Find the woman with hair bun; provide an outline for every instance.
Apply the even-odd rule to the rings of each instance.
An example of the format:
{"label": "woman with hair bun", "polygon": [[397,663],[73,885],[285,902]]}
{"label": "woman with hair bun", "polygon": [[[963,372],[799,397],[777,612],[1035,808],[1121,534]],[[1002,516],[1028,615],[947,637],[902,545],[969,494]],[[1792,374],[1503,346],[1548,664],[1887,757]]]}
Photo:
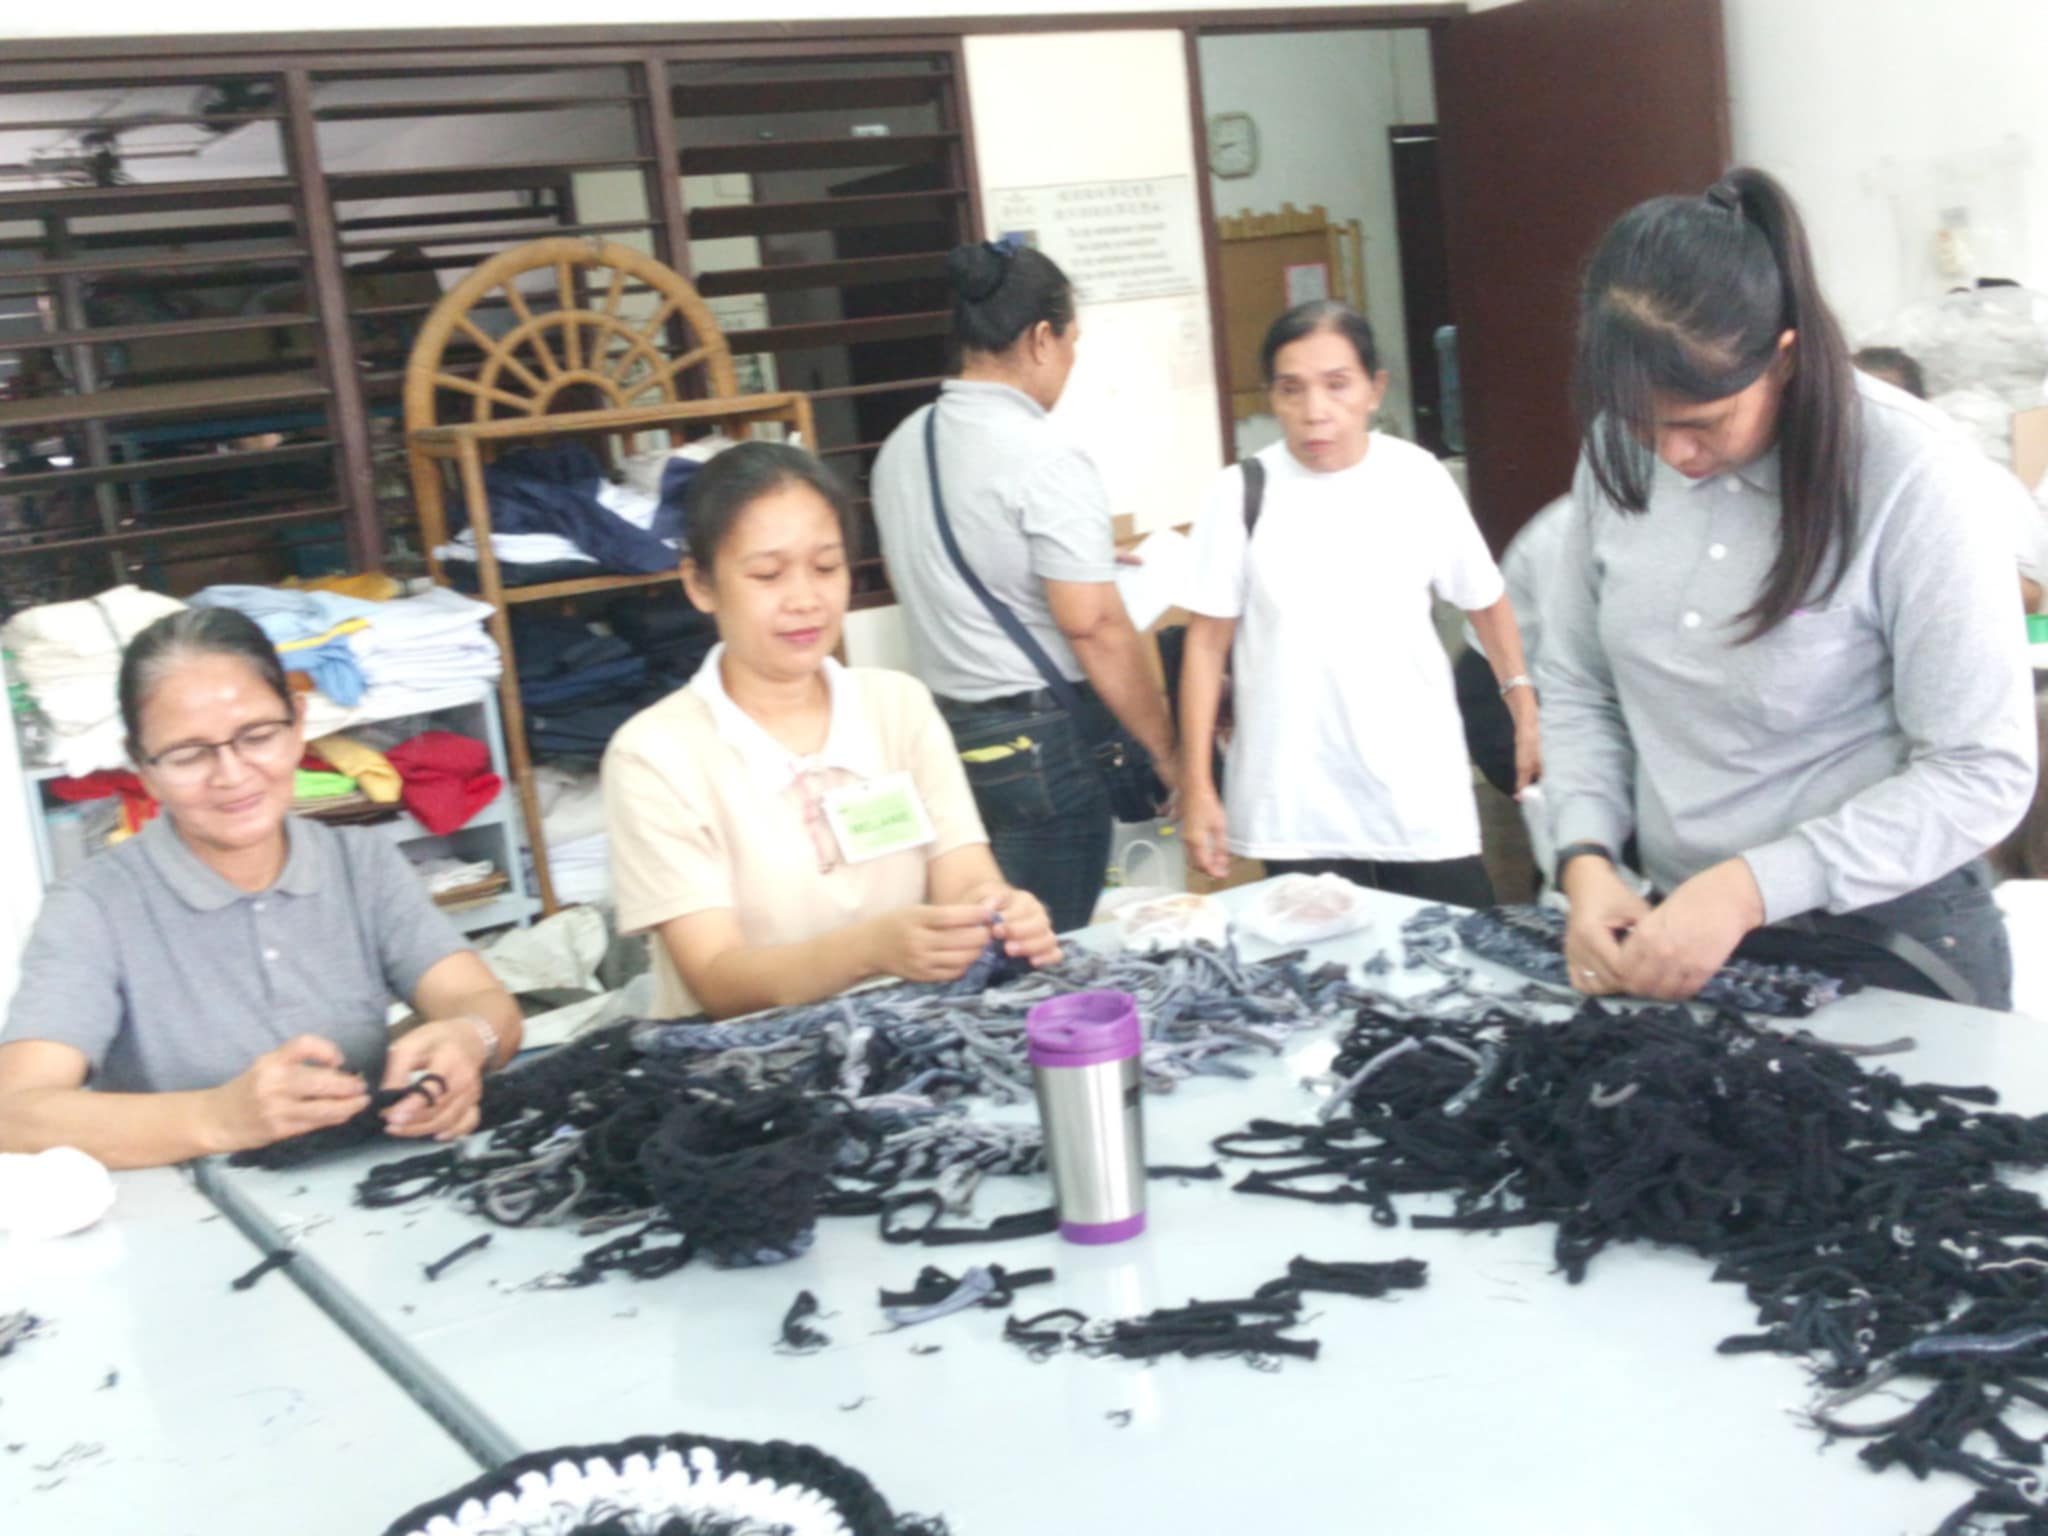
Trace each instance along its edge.
{"label": "woman with hair bun", "polygon": [[[1576,384],[1584,450],[1546,608],[1540,676],[1560,885],[1572,904],[1565,951],[1581,991],[1689,998],[1731,954],[1800,964],[1876,985],[1998,1008],[2010,1006],[2011,959],[1982,856],[2021,819],[2034,784],[2036,744],[2024,634],[2011,602],[2011,552],[1989,511],[2025,492],[1953,435],[1929,407],[1859,375],[1817,281],[1804,227],[1784,187],[1763,171],[1739,168],[1701,195],[1654,198],[1623,215],[1592,257],[1582,295]],[[1654,894],[1646,900],[1615,871],[1615,854],[1633,832]]]}
{"label": "woman with hair bun", "polygon": [[[1108,493],[1092,462],[1048,419],[1072,372],[1079,332],[1073,287],[1054,261],[1030,246],[987,243],[958,247],[947,260],[962,367],[933,405],[915,412],[890,435],[875,463],[871,485],[882,546],[907,624],[914,670],[934,693],[956,740],[998,863],[1011,882],[1038,895],[1061,932],[1087,924],[1103,887],[1111,841],[1112,803],[1091,751],[1123,729],[1147,751],[1169,792],[1176,780],[1172,726],[1143,645],[1114,584],[1116,558]],[[1040,655],[1034,657],[974,589],[977,581]],[[1039,659],[1071,687],[1054,688]]]}

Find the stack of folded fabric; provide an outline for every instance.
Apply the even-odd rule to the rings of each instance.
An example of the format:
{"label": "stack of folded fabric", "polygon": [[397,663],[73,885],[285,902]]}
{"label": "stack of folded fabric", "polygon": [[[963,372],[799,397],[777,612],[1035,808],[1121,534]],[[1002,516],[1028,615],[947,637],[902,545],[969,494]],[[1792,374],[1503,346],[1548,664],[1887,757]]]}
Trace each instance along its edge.
{"label": "stack of folded fabric", "polygon": [[629,717],[673,688],[670,680],[652,678],[647,661],[625,640],[575,620],[522,615],[515,623],[514,635],[521,699],[526,715],[529,746],[535,757],[600,757],[612,735]]}
{"label": "stack of folded fabric", "polygon": [[117,682],[121,654],[128,641],[148,624],[185,606],[177,601],[122,584],[93,598],[24,609],[0,628],[0,643],[10,655],[13,671],[51,726],[50,763],[75,776],[126,764],[125,732],[118,713]]}
{"label": "stack of folded fabric", "polygon": [[[732,441],[716,435],[676,450],[657,449],[628,458],[619,483],[608,479],[594,453],[576,443],[513,451],[496,460],[484,473],[492,524],[492,546],[502,582],[512,587],[579,578],[601,573],[650,574],[676,569],[683,549],[682,491],[701,464]],[[448,578],[466,591],[477,590],[477,539],[460,506],[450,506],[451,521],[461,531],[434,552],[447,564]]]}
{"label": "stack of folded fabric", "polygon": [[393,747],[385,756],[401,779],[404,805],[432,833],[443,835],[459,830],[498,797],[503,781],[491,769],[489,749],[483,741],[451,732],[429,729]]}
{"label": "stack of folded fabric", "polygon": [[366,688],[365,674],[351,641],[385,605],[326,591],[309,591],[252,585],[223,584],[209,587],[192,596],[192,606],[234,608],[254,620],[277,648],[287,672],[301,672],[330,701],[346,708],[360,703]]}
{"label": "stack of folded fabric", "polygon": [[659,602],[623,599],[610,604],[606,617],[611,629],[646,659],[651,673],[666,679],[671,689],[689,681],[717,642],[716,621],[686,602]]}
{"label": "stack of folded fabric", "polygon": [[535,770],[535,787],[542,813],[542,827],[556,899],[565,904],[607,902],[611,897],[609,845],[599,776],[595,769],[545,763]]}
{"label": "stack of folded fabric", "polygon": [[430,896],[438,906],[455,907],[487,899],[502,892],[509,884],[509,877],[487,860],[467,861],[451,855],[429,852],[426,856],[412,858],[415,870],[427,886]]}
{"label": "stack of folded fabric", "polygon": [[119,815],[108,828],[102,845],[111,845],[133,835],[158,814],[160,806],[135,773],[127,770],[102,770],[79,776],[64,776],[48,782],[47,787],[54,798],[67,804],[88,804],[107,799],[119,799]]}
{"label": "stack of folded fabric", "polygon": [[368,626],[350,637],[350,643],[380,714],[398,713],[408,694],[423,698],[495,682],[503,668],[498,648],[483,626],[493,613],[490,606],[441,587],[432,587],[416,595],[378,604]]}
{"label": "stack of folded fabric", "polygon": [[[658,495],[650,507],[643,492],[609,483],[596,456],[582,443],[568,442],[507,452],[484,471],[491,516],[493,547],[507,582],[518,585],[602,571],[646,575],[675,569],[680,559],[681,523],[679,506],[664,512]],[[450,523],[459,529],[454,542],[436,549],[455,579],[472,570],[478,553],[460,502],[450,504]]]}

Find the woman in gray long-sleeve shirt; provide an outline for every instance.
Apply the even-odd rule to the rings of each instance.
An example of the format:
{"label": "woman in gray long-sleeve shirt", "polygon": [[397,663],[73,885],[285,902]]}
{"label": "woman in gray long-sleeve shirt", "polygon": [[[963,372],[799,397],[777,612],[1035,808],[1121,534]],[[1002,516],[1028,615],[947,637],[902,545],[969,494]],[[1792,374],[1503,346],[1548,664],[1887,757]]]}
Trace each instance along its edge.
{"label": "woman in gray long-sleeve shirt", "polygon": [[[1539,676],[1560,884],[1573,905],[1565,952],[1584,992],[1689,997],[1735,951],[1929,995],[2009,1007],[2010,958],[1981,857],[2026,809],[2036,771],[2030,682],[1996,498],[2023,494],[1904,393],[1858,376],[1815,279],[1802,223],[1782,186],[1763,172],[1738,169],[1702,196],[1657,198],[1622,217],[1594,256],[1584,290],[1577,383],[1586,446],[1553,593],[1545,593],[1546,643]],[[1632,831],[1660,902],[1647,903],[1618,877],[1612,858]]]}

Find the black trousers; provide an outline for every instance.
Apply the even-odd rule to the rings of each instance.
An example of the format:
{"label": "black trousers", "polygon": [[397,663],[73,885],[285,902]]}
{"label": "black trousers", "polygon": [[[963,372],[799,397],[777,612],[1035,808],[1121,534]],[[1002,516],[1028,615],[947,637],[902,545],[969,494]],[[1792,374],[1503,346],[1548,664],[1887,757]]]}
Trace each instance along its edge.
{"label": "black trousers", "polygon": [[1495,897],[1483,860],[1475,855],[1450,860],[1409,862],[1337,859],[1286,861],[1264,860],[1268,875],[1331,873],[1364,887],[1450,905],[1478,908],[1494,905]]}

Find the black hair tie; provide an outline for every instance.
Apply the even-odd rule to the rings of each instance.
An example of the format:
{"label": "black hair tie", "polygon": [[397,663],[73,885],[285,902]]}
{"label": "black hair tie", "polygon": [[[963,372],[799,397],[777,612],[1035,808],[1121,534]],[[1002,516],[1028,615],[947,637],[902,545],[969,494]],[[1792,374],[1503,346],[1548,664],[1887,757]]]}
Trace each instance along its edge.
{"label": "black hair tie", "polygon": [[992,279],[973,288],[962,285],[960,291],[963,298],[972,303],[984,302],[1001,289],[1009,274],[1014,255],[1014,248],[1006,241],[983,241],[980,246],[983,252],[994,258]]}
{"label": "black hair tie", "polygon": [[1704,195],[1710,205],[1741,218],[1743,211],[1741,197],[1739,191],[1727,181],[1722,181],[1709,188]]}

